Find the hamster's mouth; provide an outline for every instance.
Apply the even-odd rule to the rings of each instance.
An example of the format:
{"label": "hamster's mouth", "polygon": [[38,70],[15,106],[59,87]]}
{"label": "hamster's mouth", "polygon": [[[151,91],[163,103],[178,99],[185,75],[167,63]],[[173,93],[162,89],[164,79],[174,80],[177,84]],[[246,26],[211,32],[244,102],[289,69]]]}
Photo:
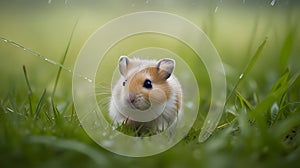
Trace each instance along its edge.
{"label": "hamster's mouth", "polygon": [[139,110],[144,111],[150,108],[150,103],[139,101],[135,101],[131,103],[128,103],[131,109],[132,108],[134,110]]}

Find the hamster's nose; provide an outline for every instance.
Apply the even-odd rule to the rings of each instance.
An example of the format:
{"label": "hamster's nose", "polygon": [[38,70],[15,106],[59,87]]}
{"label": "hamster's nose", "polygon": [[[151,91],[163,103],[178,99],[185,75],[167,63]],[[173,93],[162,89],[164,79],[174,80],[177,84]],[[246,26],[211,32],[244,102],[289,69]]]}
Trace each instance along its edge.
{"label": "hamster's nose", "polygon": [[128,99],[127,99],[129,103],[133,103],[135,101],[136,95],[131,93],[128,95]]}

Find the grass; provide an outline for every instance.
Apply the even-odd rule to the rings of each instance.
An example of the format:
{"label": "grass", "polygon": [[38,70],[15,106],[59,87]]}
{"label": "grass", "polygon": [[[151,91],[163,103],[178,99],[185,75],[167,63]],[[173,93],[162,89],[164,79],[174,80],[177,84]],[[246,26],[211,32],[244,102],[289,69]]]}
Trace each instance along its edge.
{"label": "grass", "polygon": [[[276,45],[272,38],[264,39],[266,35],[261,37],[253,33],[244,54],[254,53],[252,57],[246,61],[244,71],[237,70],[227,78],[236,78],[235,82],[228,83],[229,94],[221,121],[212,136],[205,142],[199,143],[198,139],[205,113],[201,113],[194,126],[183,140],[174,147],[163,153],[154,156],[142,158],[130,158],[117,155],[103,149],[91,139],[82,128],[77,118],[72,99],[72,95],[62,91],[71,86],[58,86],[64,82],[61,76],[63,69],[59,67],[51,86],[36,85],[37,78],[31,72],[32,66],[27,64],[21,67],[23,72],[22,79],[18,79],[18,86],[22,86],[21,91],[13,86],[0,98],[0,166],[5,167],[122,167],[179,167],[297,167],[300,162],[300,95],[299,91],[300,85],[299,71],[295,71],[291,66],[291,60],[295,52],[300,51],[294,48],[297,41],[298,26],[292,27],[283,32],[283,37],[277,40],[278,47],[277,54],[270,46]],[[258,65],[263,64],[264,57],[279,60],[278,66],[274,67],[276,74],[274,80],[268,80],[268,74],[262,75],[268,67],[257,70]],[[63,65],[71,48],[73,32],[59,64]],[[204,99],[201,103],[200,112],[208,111],[209,106],[208,101]],[[254,31],[259,29],[259,23],[255,20]],[[118,128],[131,134],[130,129],[122,127]],[[251,88],[251,83],[256,83],[257,87]],[[213,24],[218,24],[216,17]],[[261,41],[256,41],[255,38],[261,38]],[[228,50],[225,54],[232,54]],[[255,75],[260,76],[255,79]]]}

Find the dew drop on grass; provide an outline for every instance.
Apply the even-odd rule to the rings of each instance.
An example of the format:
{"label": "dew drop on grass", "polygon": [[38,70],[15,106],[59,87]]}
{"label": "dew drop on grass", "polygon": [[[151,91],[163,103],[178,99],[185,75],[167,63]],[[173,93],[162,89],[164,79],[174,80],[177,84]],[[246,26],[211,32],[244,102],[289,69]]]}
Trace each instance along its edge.
{"label": "dew drop on grass", "polygon": [[277,117],[279,110],[279,108],[277,102],[275,102],[271,107],[271,120],[274,121]]}
{"label": "dew drop on grass", "polygon": [[217,13],[218,9],[218,7],[217,5],[214,11],[214,13]]}
{"label": "dew drop on grass", "polygon": [[52,60],[45,58],[45,62],[46,61],[54,65],[58,65],[58,63]]}
{"label": "dew drop on grass", "polygon": [[239,79],[242,79],[244,75],[243,72],[239,77]]}
{"label": "dew drop on grass", "polygon": [[274,6],[276,2],[276,0],[272,0],[270,4],[272,5],[270,6]]}
{"label": "dew drop on grass", "polygon": [[93,82],[91,78],[90,80],[88,77],[82,77],[90,83],[92,83]]}
{"label": "dew drop on grass", "polygon": [[14,112],[15,111],[9,108],[10,107],[5,108],[10,112]]}

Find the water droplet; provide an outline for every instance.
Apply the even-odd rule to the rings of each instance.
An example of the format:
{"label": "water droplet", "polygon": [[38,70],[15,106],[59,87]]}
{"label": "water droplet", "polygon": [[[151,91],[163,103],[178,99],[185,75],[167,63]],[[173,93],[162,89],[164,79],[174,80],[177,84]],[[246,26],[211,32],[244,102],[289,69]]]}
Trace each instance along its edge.
{"label": "water droplet", "polygon": [[90,80],[88,77],[82,77],[90,83],[92,83],[93,82],[91,78]]}
{"label": "water droplet", "polygon": [[48,0],[48,4],[50,4],[52,1],[53,0]]}
{"label": "water droplet", "polygon": [[3,41],[7,43],[9,41],[5,39]]}
{"label": "water droplet", "polygon": [[191,102],[187,102],[186,105],[189,109],[192,109],[194,107],[193,102],[189,101]]}
{"label": "water droplet", "polygon": [[218,7],[217,5],[214,11],[216,13],[217,13]]}
{"label": "water droplet", "polygon": [[242,79],[244,75],[243,72],[239,77],[239,79]]}
{"label": "water droplet", "polygon": [[270,6],[274,6],[276,2],[276,0],[272,0],[270,4],[272,5]]}
{"label": "water droplet", "polygon": [[15,111],[9,108],[10,107],[5,108],[10,112],[14,112]]}
{"label": "water droplet", "polygon": [[271,107],[271,118],[273,122],[276,118],[277,118],[279,110],[279,107],[276,101]]}
{"label": "water droplet", "polygon": [[[45,58],[46,61],[50,63],[54,65],[57,65],[61,67],[58,63],[52,60]],[[48,60],[46,60],[46,59],[47,59]]]}
{"label": "water droplet", "polygon": [[211,122],[211,120],[208,120],[207,123],[210,124]]}

